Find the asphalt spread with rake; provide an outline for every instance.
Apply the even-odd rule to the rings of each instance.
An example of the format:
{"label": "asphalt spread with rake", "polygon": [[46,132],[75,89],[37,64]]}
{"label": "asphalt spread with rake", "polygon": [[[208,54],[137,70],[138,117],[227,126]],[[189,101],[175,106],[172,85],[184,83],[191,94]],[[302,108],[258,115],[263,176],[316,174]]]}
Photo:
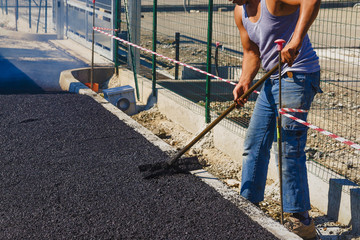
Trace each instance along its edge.
{"label": "asphalt spread with rake", "polygon": [[141,164],[156,162],[167,158],[166,154],[89,97],[80,95],[63,93],[45,93],[41,94],[0,95],[1,107],[0,130],[1,134],[0,143],[0,191],[0,239],[76,239],[80,238],[145,239],[276,239],[273,235],[253,221],[234,205],[223,198],[220,194],[191,174],[179,174],[148,180],[143,179],[137,167]]}

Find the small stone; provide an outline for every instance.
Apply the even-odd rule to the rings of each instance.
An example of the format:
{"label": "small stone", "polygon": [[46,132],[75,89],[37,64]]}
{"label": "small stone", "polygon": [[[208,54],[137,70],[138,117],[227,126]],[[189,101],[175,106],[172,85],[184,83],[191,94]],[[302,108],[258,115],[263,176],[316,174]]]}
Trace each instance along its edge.
{"label": "small stone", "polygon": [[158,129],[157,128],[154,132],[154,134],[158,136],[159,138],[163,138],[162,139],[167,137],[167,135],[166,131],[162,128]]}
{"label": "small stone", "polygon": [[225,179],[224,181],[228,186],[233,187],[239,187],[240,185],[240,181],[239,181],[235,179]]}
{"label": "small stone", "polygon": [[195,155],[199,152],[195,149],[191,149],[190,153],[191,155]]}
{"label": "small stone", "polygon": [[350,169],[354,167],[354,165],[352,161],[349,161],[346,165],[348,169]]}
{"label": "small stone", "polygon": [[315,153],[313,157],[316,159],[320,159],[322,157],[323,153],[319,151]]}

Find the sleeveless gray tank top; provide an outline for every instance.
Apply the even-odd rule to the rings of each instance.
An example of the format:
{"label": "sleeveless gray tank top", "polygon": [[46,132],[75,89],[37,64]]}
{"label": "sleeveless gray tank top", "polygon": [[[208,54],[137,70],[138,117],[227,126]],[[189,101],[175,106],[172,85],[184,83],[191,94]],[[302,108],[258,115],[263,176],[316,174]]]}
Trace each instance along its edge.
{"label": "sleeveless gray tank top", "polygon": [[[274,41],[278,39],[284,39],[287,43],[291,38],[293,33],[299,16],[299,9],[292,14],[285,16],[273,16],[268,10],[266,4],[266,0],[261,0],[261,8],[260,17],[256,23],[251,22],[248,17],[245,3],[243,6],[242,22],[250,38],[259,48],[262,66],[267,72],[278,63],[278,53]],[[320,70],[319,61],[318,57],[313,49],[310,41],[308,35],[306,35],[303,41],[299,54],[290,68],[286,63],[283,67],[282,74],[290,71],[305,73],[312,73]],[[276,78],[278,74],[276,74],[271,77]]]}

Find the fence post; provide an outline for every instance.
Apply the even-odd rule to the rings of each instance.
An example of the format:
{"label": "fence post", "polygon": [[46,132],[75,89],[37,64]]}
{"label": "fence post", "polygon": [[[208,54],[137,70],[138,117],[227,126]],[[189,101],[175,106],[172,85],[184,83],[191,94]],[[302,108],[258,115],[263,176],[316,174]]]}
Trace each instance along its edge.
{"label": "fence post", "polygon": [[[113,9],[112,12],[114,13],[113,16],[113,29],[117,30],[118,31],[113,31],[113,35],[118,36],[119,24],[119,13],[120,13],[119,9],[120,9],[119,5],[120,5],[118,0],[113,0],[113,4],[112,5]],[[118,50],[119,44],[117,40],[113,40],[113,59],[115,67],[115,74],[118,75],[118,68],[119,64],[118,59]]]}
{"label": "fence post", "polygon": [[65,36],[68,36],[68,29],[69,27],[68,28],[69,22],[68,10],[69,6],[68,8],[68,3],[67,1],[69,0],[65,0],[65,25],[66,29]]}
{"label": "fence post", "polygon": [[[206,70],[209,74],[211,71],[211,56],[212,38],[212,34],[213,4],[213,0],[209,0],[208,11],[208,21],[207,40],[207,68]],[[209,124],[211,119],[210,114],[210,93],[211,87],[210,89],[211,81],[210,76],[206,75],[206,96],[205,115],[205,122]]]}
{"label": "fence post", "polygon": [[[180,34],[181,33],[177,32],[175,34],[175,60],[179,61],[179,46],[180,38]],[[178,80],[179,66],[180,65],[176,63],[175,66],[175,80]]]}
{"label": "fence post", "polygon": [[[140,29],[141,9],[141,0],[133,0],[129,2],[126,0],[124,0],[127,23],[128,37],[128,41],[138,45],[140,44]],[[140,66],[140,50],[129,45],[128,48],[128,65],[130,65],[133,72],[137,99],[140,100],[140,96],[139,91],[137,79],[137,70]]]}
{"label": "fence post", "polygon": [[[152,42],[152,51],[156,52],[157,36],[157,0],[153,0],[153,23]],[[152,89],[153,95],[155,98],[156,94],[156,55],[153,54],[152,57]]]}
{"label": "fence post", "polygon": [[7,16],[8,14],[8,0],[4,0],[6,1],[5,4],[5,10]]}
{"label": "fence post", "polygon": [[[141,0],[130,0],[132,1],[128,1],[128,5],[129,11],[128,10],[129,16],[131,36],[131,39],[134,44],[140,44],[140,36],[141,16]],[[136,48],[133,48],[134,56],[135,63],[136,69],[140,69],[140,50]],[[129,64],[132,63],[131,57],[129,60]]]}
{"label": "fence post", "polygon": [[56,3],[56,23],[57,39],[63,39],[64,37],[64,4],[64,0],[57,0]]}
{"label": "fence post", "polygon": [[47,33],[47,16],[48,4],[48,0],[45,0],[45,33]]}
{"label": "fence post", "polygon": [[29,28],[31,28],[31,0],[29,0]]}
{"label": "fence post", "polygon": [[[140,44],[140,28],[141,8],[141,0],[136,0],[131,1],[131,5],[127,0],[124,0],[127,23],[128,41],[136,44]],[[140,65],[140,54],[139,49],[135,49],[134,47],[129,45],[128,48],[128,65],[130,65],[133,72],[137,99],[140,100],[140,96],[139,91],[137,79],[137,70]]]}
{"label": "fence post", "polygon": [[36,33],[38,33],[39,26],[40,20],[41,10],[42,4],[42,0],[40,0],[39,7],[38,18],[37,22],[37,26]]}
{"label": "fence post", "polygon": [[[89,42],[91,37],[91,41],[92,41],[92,35],[91,36],[90,38],[89,34],[89,26],[92,26],[92,23],[89,24],[89,17],[90,15],[92,20],[92,15],[91,17],[92,12],[85,10],[84,20],[85,22],[84,21],[85,33],[85,39],[88,43],[88,40]],[[93,5],[91,0],[86,0],[86,7],[93,8]],[[91,35],[92,33],[91,31]]]}
{"label": "fence post", "polygon": [[[92,45],[91,54],[92,52],[91,63],[90,81],[90,85],[91,89],[93,89],[94,77],[94,55],[95,37],[95,30],[94,30],[96,18],[96,1],[94,0],[92,2],[92,37],[92,42],[91,40]],[[86,12],[86,20],[88,16],[88,15]],[[87,25],[86,27],[88,28]]]}
{"label": "fence post", "polygon": [[15,28],[17,32],[18,30],[18,21],[17,23],[18,19],[18,0],[16,0],[15,16]]}

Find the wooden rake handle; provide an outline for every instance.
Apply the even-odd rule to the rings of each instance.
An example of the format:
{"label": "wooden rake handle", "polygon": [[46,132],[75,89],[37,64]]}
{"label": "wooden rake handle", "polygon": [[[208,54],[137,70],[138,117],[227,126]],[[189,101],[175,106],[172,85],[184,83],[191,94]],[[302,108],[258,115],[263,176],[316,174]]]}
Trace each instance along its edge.
{"label": "wooden rake handle", "polygon": [[[172,158],[170,160],[167,164],[171,165],[176,161],[196,143],[206,134],[224,118],[233,110],[236,108],[237,104],[235,102],[218,117],[212,122],[199,134],[189,143],[182,149]],[[279,64],[275,66],[268,72],[257,82],[243,94],[240,98],[244,99],[246,98],[267,79],[275,72],[278,70]]]}

